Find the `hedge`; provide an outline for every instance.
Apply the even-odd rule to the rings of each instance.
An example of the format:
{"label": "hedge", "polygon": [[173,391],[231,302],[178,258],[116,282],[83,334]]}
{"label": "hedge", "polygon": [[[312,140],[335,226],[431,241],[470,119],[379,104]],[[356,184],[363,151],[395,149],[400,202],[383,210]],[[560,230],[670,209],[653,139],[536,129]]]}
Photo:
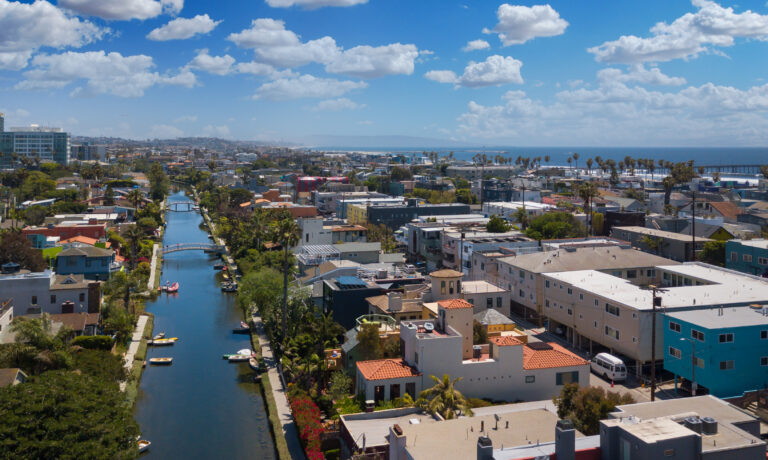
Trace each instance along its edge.
{"label": "hedge", "polygon": [[69,343],[74,346],[76,345],[87,349],[110,350],[113,345],[113,340],[111,336],[99,335],[94,336],[77,336]]}
{"label": "hedge", "polygon": [[309,460],[324,460],[324,456],[321,450],[321,442],[320,437],[324,430],[321,420],[321,412],[317,405],[307,396],[295,396],[290,402],[291,411],[293,415],[303,446],[304,444],[306,455]]}

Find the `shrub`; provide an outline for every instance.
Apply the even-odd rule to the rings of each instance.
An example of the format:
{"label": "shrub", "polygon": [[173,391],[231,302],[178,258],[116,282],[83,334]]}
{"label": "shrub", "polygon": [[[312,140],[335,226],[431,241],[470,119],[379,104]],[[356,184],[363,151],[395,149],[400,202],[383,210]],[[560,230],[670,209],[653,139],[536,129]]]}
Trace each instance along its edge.
{"label": "shrub", "polygon": [[95,336],[76,336],[70,343],[71,346],[79,346],[87,349],[104,350],[111,350],[113,343],[111,336],[100,335]]}
{"label": "shrub", "polygon": [[320,437],[324,430],[321,421],[321,412],[317,405],[307,396],[297,396],[291,400],[290,405],[293,416],[303,445],[307,456],[310,460],[321,460],[325,458],[321,450],[321,442]]}

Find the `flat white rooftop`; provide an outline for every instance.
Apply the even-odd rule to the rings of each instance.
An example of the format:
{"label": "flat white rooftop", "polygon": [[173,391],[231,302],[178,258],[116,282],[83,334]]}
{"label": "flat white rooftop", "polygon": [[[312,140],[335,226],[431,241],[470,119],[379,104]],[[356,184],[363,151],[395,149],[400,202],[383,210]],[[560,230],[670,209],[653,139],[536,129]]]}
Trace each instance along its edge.
{"label": "flat white rooftop", "polygon": [[768,325],[768,316],[764,315],[761,309],[749,307],[728,307],[722,309],[694,310],[676,312],[667,314],[669,317],[683,321],[708,329],[732,328],[737,327],[760,326]]}
{"label": "flat white rooftop", "polygon": [[[657,266],[656,269],[672,274],[676,274],[699,280],[706,284],[688,286],[670,287],[660,294],[663,308],[684,308],[704,306],[714,306],[744,304],[768,304],[768,280],[700,263],[689,263],[680,265]],[[578,271],[550,273],[543,275],[549,279],[571,285],[579,289],[638,310],[652,310],[652,295],[651,291],[632,284],[627,280],[594,270],[581,270]]]}
{"label": "flat white rooftop", "polygon": [[754,239],[750,240],[730,240],[733,242],[737,242],[744,246],[752,247],[762,249],[768,249],[768,240],[764,239]]}

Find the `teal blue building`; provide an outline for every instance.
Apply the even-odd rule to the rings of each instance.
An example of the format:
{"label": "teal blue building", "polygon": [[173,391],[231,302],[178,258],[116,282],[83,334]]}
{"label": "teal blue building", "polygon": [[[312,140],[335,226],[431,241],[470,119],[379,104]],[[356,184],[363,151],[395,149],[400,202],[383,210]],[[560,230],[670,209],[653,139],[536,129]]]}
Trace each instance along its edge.
{"label": "teal blue building", "polygon": [[763,239],[743,240],[734,240],[726,241],[725,249],[726,267],[735,270],[753,275],[759,276],[768,277],[768,240]]}
{"label": "teal blue building", "polygon": [[683,311],[663,314],[664,368],[675,375],[676,383],[683,379],[691,382],[695,379],[700,392],[707,391],[718,398],[739,396],[747,391],[768,388],[768,306],[757,305],[749,307],[733,307]]}
{"label": "teal blue building", "polygon": [[72,247],[65,249],[59,253],[56,259],[56,273],[61,275],[72,274],[82,274],[86,279],[91,280],[105,281],[109,279],[111,271],[116,270],[114,252],[110,250],[86,245],[87,246]]}

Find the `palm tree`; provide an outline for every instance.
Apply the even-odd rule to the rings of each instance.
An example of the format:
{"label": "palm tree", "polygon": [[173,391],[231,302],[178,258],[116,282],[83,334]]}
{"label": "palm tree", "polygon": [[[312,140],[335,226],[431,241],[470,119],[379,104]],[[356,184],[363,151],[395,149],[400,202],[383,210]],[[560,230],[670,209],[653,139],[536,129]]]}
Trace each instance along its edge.
{"label": "palm tree", "polygon": [[125,194],[125,199],[128,201],[138,210],[143,200],[143,193],[138,189],[134,189]]}
{"label": "palm tree", "polygon": [[575,163],[575,165],[577,177],[577,179],[579,174],[578,167],[578,160],[580,157],[580,155],[578,153],[574,152],[572,156]]}
{"label": "palm tree", "polygon": [[122,236],[128,244],[130,250],[131,260],[131,270],[135,269],[138,253],[140,242],[144,234],[142,230],[135,224],[127,226],[122,232]]}
{"label": "palm tree", "polygon": [[269,220],[266,211],[262,209],[256,209],[253,215],[252,220],[252,229],[255,237],[255,241],[256,245],[255,248],[257,251],[261,251],[263,242],[262,238],[267,233],[269,224]]}
{"label": "palm tree", "polygon": [[592,199],[597,196],[597,192],[596,188],[594,184],[590,182],[586,182],[580,186],[578,191],[579,195],[584,201],[585,205],[587,229],[586,227],[586,236],[589,237],[591,230],[591,226],[592,214],[591,210],[592,204]]}
{"label": "palm tree", "polygon": [[586,162],[588,173],[591,177],[591,171],[593,164],[593,160],[592,158],[588,158],[586,161]]}
{"label": "palm tree", "polygon": [[444,374],[442,380],[432,375],[429,377],[435,382],[434,386],[421,392],[417,403],[418,406],[432,414],[439,414],[445,419],[451,419],[456,418],[461,415],[472,416],[473,414],[469,404],[463,395],[459,391],[455,389],[455,384],[463,379],[460,377],[452,380],[448,374]]}
{"label": "palm tree", "polygon": [[299,242],[301,233],[296,221],[288,217],[273,223],[272,241],[276,243],[279,243],[283,249],[283,290],[282,313],[282,331],[281,344],[286,341],[287,321],[288,282],[289,266],[289,254],[290,248],[294,246]]}

